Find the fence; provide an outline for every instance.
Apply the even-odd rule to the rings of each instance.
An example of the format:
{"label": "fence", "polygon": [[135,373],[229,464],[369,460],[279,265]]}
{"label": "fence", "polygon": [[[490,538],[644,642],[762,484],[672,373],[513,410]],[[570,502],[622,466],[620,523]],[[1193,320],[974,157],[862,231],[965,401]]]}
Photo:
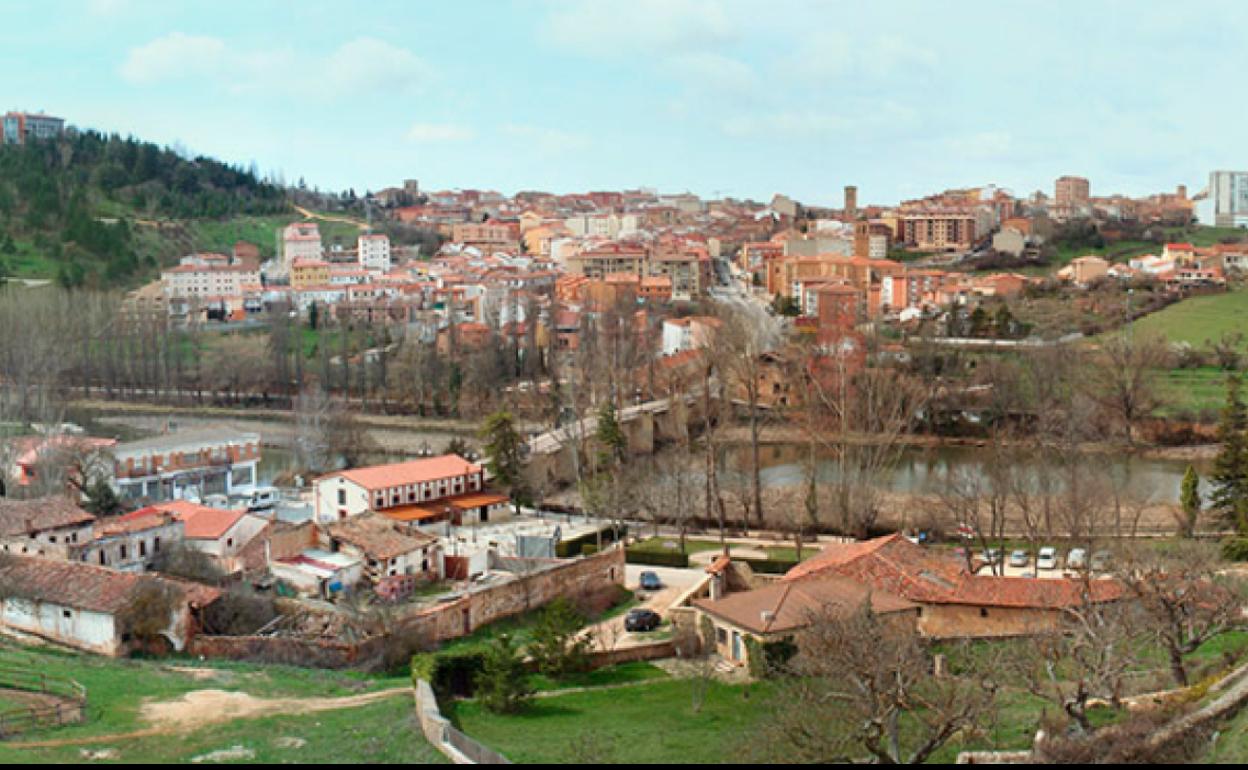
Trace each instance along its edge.
{"label": "fence", "polygon": [[419,679],[414,683],[414,695],[417,717],[424,735],[433,746],[457,764],[512,764],[509,760],[502,755],[468,736],[450,723],[441,713],[431,686],[427,680]]}
{"label": "fence", "polygon": [[61,725],[79,722],[84,718],[87,699],[86,689],[76,681],[29,670],[0,666],[0,689],[37,693],[46,697],[46,702],[27,706],[17,706],[0,710],[0,737],[5,737],[40,727],[51,725]]}

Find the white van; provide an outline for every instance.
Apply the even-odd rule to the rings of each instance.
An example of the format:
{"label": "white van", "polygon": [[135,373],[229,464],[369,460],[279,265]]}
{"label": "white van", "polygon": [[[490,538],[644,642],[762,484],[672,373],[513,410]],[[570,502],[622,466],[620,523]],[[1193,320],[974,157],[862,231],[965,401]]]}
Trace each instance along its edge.
{"label": "white van", "polygon": [[248,511],[263,511],[273,509],[282,498],[278,489],[269,485],[268,487],[258,487],[252,494],[247,507]]}

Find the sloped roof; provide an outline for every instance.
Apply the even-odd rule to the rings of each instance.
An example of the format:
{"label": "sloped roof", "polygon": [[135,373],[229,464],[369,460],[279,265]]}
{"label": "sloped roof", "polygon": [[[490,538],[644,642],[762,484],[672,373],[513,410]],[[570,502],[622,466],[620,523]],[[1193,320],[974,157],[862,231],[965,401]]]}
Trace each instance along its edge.
{"label": "sloped roof", "polygon": [[158,503],[134,513],[155,510],[168,511],[185,524],[184,537],[188,539],[219,539],[227,532],[246,514],[246,510],[238,509],[231,510],[215,508],[183,500]]}
{"label": "sloped roof", "polygon": [[790,570],[782,580],[788,583],[823,575],[835,575],[844,577],[915,602],[937,604],[958,604],[1037,609],[1057,609],[1078,605],[1086,599],[1094,602],[1111,601],[1122,596],[1122,586],[1117,581],[1101,579],[1086,581],[1064,578],[1032,578],[974,575],[968,572],[960,560],[913,543],[898,533],[866,541],[831,545],[816,556]]}
{"label": "sloped roof", "polygon": [[85,525],[95,521],[95,516],[82,509],[66,496],[57,495],[27,500],[0,499],[0,537],[22,536],[59,528]]}
{"label": "sloped roof", "polygon": [[699,599],[693,604],[748,631],[763,634],[789,631],[808,626],[813,616],[829,613],[848,614],[869,600],[873,611],[879,614],[903,612],[915,609],[918,605],[901,597],[872,589],[854,580],[837,576],[820,576],[800,581],[779,581],[754,590],[728,594],[717,600]]}
{"label": "sloped roof", "polygon": [[199,606],[204,606],[220,596],[220,590],[199,584],[172,580],[148,574],[130,573],[78,562],[6,555],[0,559],[0,582],[11,587],[14,595],[34,601],[46,602],[83,610],[105,613],[115,613],[126,606],[135,592],[143,585],[151,583],[168,585],[181,593],[187,602]]}
{"label": "sloped roof", "polygon": [[340,476],[370,490],[431,481],[479,472],[482,467],[453,454],[449,454],[436,457],[342,471],[322,477],[322,480]]}
{"label": "sloped roof", "polygon": [[327,526],[326,531],[335,539],[345,542],[358,548],[370,557],[381,559],[389,559],[426,547],[437,541],[435,537],[422,533],[407,534],[399,531],[392,522],[380,516],[369,514],[362,514]]}

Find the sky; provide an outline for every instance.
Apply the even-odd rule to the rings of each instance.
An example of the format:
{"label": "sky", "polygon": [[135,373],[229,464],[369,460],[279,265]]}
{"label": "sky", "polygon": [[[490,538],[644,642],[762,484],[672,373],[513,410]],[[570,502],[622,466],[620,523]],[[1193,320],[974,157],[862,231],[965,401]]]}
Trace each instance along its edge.
{"label": "sky", "polygon": [[1248,4],[1238,0],[1153,3],[1059,0],[1047,3],[794,0],[456,0],[282,1],[0,0],[0,110],[47,111],[78,125],[173,145],[329,190],[376,190],[415,177],[424,189],[468,188],[565,192],[636,187],[763,200],[781,192],[814,205],[840,205],[843,185],[857,184],[860,202],[887,204],[949,188],[995,184],[1025,196],[1067,173],[1089,177],[1094,195],[1204,189],[1211,169],[1248,169],[1244,73],[1248,73]]}

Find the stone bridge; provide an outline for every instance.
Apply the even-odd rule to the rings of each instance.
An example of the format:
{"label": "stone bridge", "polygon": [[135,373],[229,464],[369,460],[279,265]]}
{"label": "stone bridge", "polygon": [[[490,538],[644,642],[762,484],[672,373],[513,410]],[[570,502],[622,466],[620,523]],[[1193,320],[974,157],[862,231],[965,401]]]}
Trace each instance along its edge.
{"label": "stone bridge", "polygon": [[[626,438],[629,453],[638,455],[652,453],[658,443],[684,441],[705,422],[705,404],[702,389],[687,394],[659,399],[624,408],[617,412],[617,419]],[[534,437],[528,443],[528,463],[533,481],[550,486],[572,483],[577,477],[578,449],[583,457],[592,457],[599,449],[596,439],[598,416],[592,415],[570,424]]]}

